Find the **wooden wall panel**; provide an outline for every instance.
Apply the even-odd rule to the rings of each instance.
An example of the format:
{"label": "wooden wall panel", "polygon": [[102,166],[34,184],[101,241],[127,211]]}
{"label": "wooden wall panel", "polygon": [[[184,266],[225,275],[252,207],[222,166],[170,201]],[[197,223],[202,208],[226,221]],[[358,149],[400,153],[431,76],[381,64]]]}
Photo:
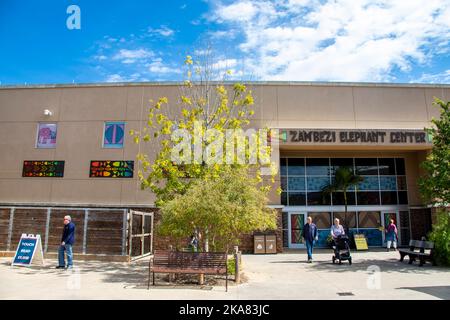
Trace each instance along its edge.
{"label": "wooden wall panel", "polygon": [[47,209],[36,209],[38,208],[26,209],[16,208],[14,212],[14,217],[12,233],[11,246],[11,251],[15,251],[19,242],[20,238],[23,233],[30,234],[40,234],[42,241],[42,245],[44,246],[46,226],[47,214]]}
{"label": "wooden wall panel", "polygon": [[82,253],[83,251],[84,220],[85,216],[85,210],[58,209],[52,209],[51,212],[49,226],[49,232],[48,245],[47,252],[57,252],[60,245],[64,226],[63,220],[65,215],[70,215],[75,226],[75,242],[73,246],[73,252],[78,253]]}
{"label": "wooden wall panel", "polygon": [[123,210],[117,210],[101,211],[99,210],[90,210],[88,219],[87,238],[86,253],[91,254],[113,254],[122,255],[123,224]]}
{"label": "wooden wall panel", "polygon": [[0,250],[7,250],[8,236],[9,227],[10,219],[10,209],[8,208],[3,208],[1,209],[0,210]]}

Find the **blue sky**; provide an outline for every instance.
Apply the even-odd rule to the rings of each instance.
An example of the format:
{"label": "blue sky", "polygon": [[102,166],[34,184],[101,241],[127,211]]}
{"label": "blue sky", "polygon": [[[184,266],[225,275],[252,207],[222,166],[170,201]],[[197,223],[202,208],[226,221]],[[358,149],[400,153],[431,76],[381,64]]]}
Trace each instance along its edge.
{"label": "blue sky", "polygon": [[[450,0],[273,0],[231,0],[191,1],[181,0],[159,1],[78,0],[64,1],[0,0],[0,81],[2,85],[15,84],[150,81],[177,81],[185,79],[182,66],[185,55],[199,56],[208,43],[213,50],[214,67],[219,71],[232,70],[231,79],[248,80],[324,81],[399,82],[450,83]],[[69,5],[78,5],[81,15],[81,30],[69,30],[65,23],[69,16],[66,12]]]}

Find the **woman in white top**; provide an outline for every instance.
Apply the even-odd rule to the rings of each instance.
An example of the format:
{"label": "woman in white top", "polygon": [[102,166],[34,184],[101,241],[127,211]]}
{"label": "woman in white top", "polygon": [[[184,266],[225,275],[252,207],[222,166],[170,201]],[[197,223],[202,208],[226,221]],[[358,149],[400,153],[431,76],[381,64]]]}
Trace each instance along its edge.
{"label": "woman in white top", "polygon": [[339,219],[337,218],[335,218],[334,221],[334,225],[332,225],[331,230],[331,234],[333,238],[333,239],[337,239],[337,237],[341,235],[345,235],[345,233],[344,229],[340,223]]}

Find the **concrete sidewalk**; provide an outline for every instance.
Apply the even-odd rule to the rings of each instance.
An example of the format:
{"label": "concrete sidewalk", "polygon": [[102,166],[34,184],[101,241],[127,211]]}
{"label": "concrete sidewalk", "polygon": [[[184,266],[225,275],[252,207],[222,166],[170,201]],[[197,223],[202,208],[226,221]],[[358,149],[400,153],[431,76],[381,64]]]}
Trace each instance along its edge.
{"label": "concrete sidewalk", "polygon": [[388,299],[450,299],[450,268],[434,267],[428,264],[420,268],[417,264],[399,263],[397,252],[385,252],[380,250],[367,252],[353,252],[353,266],[345,262],[341,265],[331,264],[332,250],[317,250],[314,256],[315,262],[311,264],[306,263],[306,254],[302,249],[275,255],[243,255],[244,271],[247,282],[237,286],[230,285],[228,294],[223,286],[212,287],[188,286],[173,286],[161,285],[147,290],[148,268],[148,260],[142,260],[131,263],[77,262],[74,271],[53,269],[56,261],[46,261],[47,267],[10,267],[11,258],[0,258],[0,299],[268,299],[272,300],[283,299]]}

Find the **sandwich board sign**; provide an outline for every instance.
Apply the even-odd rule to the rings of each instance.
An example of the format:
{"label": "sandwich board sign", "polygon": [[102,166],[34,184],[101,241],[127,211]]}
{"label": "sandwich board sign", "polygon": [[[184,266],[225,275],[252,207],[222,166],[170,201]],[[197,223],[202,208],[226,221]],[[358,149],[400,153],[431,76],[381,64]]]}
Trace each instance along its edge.
{"label": "sandwich board sign", "polygon": [[368,250],[368,246],[366,238],[364,234],[355,234],[354,237],[356,248],[358,250]]}
{"label": "sandwich board sign", "polygon": [[30,266],[33,262],[33,264],[37,264],[44,265],[44,260],[41,239],[40,235],[26,234],[22,234],[11,266]]}

